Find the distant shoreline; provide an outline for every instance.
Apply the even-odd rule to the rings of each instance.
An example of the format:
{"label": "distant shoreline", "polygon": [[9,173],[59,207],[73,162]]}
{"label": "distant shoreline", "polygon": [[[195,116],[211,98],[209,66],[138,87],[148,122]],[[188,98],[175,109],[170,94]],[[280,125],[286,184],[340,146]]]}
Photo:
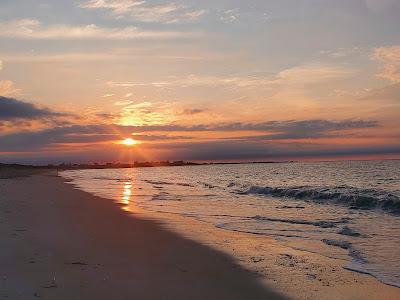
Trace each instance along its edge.
{"label": "distant shoreline", "polygon": [[140,168],[163,167],[169,167],[192,166],[217,165],[230,165],[253,164],[264,164],[287,163],[294,163],[294,161],[275,162],[271,161],[267,162],[214,162],[201,163],[180,161],[175,161],[173,162],[140,162],[132,164],[116,163],[111,163],[101,164],[97,163],[89,164],[70,164],[48,165],[35,165],[13,164],[0,164],[0,168],[27,169],[52,169],[63,170],[86,169],[105,169],[128,168]]}
{"label": "distant shoreline", "polygon": [[60,170],[68,170],[91,169],[103,169],[142,168],[165,167],[197,166],[218,165],[235,165],[258,164],[274,164],[297,163],[315,163],[338,162],[367,161],[396,161],[400,159],[395,158],[391,159],[374,159],[370,160],[366,159],[340,160],[328,160],[312,161],[308,160],[302,161],[295,160],[283,161],[261,161],[239,162],[201,162],[179,161],[166,161],[136,162],[132,164],[126,163],[91,163],[81,164],[63,163],[55,165],[54,164],[40,165],[33,165],[13,163],[10,164],[6,163],[0,163],[0,169],[8,168],[13,169],[20,169],[24,170],[29,169],[43,169],[47,170],[51,169]]}

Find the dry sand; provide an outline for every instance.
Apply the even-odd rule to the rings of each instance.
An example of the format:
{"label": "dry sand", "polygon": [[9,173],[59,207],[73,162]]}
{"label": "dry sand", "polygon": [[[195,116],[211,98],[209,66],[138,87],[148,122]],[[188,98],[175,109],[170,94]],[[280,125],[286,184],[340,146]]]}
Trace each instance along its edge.
{"label": "dry sand", "polygon": [[0,179],[0,299],[199,299],[284,299],[260,283],[255,273],[245,270],[227,255],[167,230],[155,222],[130,216],[109,200],[99,198],[74,189],[54,174],[39,174],[28,177]]}

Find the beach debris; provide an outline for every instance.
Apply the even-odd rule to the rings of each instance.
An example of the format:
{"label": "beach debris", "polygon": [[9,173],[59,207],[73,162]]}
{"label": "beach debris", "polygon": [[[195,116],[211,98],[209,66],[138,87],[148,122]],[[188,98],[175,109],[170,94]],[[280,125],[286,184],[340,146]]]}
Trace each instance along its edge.
{"label": "beach debris", "polygon": [[51,281],[50,285],[44,286],[41,288],[47,288],[45,289],[52,288],[56,288],[57,286],[56,282],[56,278],[55,275]]}

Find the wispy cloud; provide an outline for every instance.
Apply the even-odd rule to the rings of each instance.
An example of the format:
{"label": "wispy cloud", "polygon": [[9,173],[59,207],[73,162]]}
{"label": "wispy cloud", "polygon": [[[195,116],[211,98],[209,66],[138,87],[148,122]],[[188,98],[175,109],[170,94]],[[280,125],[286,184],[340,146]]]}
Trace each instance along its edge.
{"label": "wispy cloud", "polygon": [[[187,53],[179,55],[180,54],[169,54],[162,52],[166,50],[156,49],[149,49],[148,46],[145,50],[126,47],[122,49],[111,49],[100,52],[96,51],[70,52],[52,53],[46,53],[22,52],[15,53],[7,52],[1,52],[0,55],[5,61],[10,62],[80,62],[105,61],[110,62],[143,61],[144,59],[148,59],[161,61],[182,62],[191,62],[217,60],[221,60],[227,57],[226,56],[200,53],[191,54]],[[193,34],[192,37],[202,36]]]}
{"label": "wispy cloud", "polygon": [[333,65],[312,64],[306,65],[298,66],[284,70],[273,76],[247,75],[239,75],[235,76],[229,75],[225,76],[199,75],[193,74],[183,77],[171,76],[160,81],[149,82],[111,81],[107,82],[108,85],[114,87],[130,87],[151,86],[155,87],[176,86],[182,87],[201,86],[233,86],[245,88],[262,87],[270,87],[287,84],[300,86],[310,84],[316,84],[330,81],[331,80],[344,79],[354,75],[356,71],[344,67]]}
{"label": "wispy cloud", "polygon": [[109,93],[105,94],[101,97],[105,98],[109,98],[115,96],[115,94],[113,93]]}
{"label": "wispy cloud", "polygon": [[303,85],[304,84],[317,83],[328,82],[332,80],[343,79],[347,78],[355,74],[355,70],[343,66],[337,65],[328,64],[312,63],[314,64],[309,64],[297,66],[283,71],[278,74],[275,79],[275,83],[287,83]]}
{"label": "wispy cloud", "polygon": [[324,50],[320,51],[320,54],[336,59],[342,59],[355,56],[364,55],[367,50],[356,46],[352,47],[348,47],[348,48],[341,47],[336,49],[330,50]]}
{"label": "wispy cloud", "polygon": [[95,9],[109,9],[113,11],[114,13],[119,14],[127,13],[133,9],[133,7],[139,6],[145,3],[145,1],[135,0],[91,0],[80,4],[80,7],[84,8]]}
{"label": "wispy cloud", "polygon": [[101,27],[94,24],[79,26],[66,25],[62,24],[58,25],[43,25],[40,21],[32,19],[21,19],[5,22],[0,22],[0,37],[19,39],[32,39],[55,40],[87,39],[110,40],[143,39],[164,39],[190,37],[192,34],[176,31],[165,31],[143,30],[132,26],[119,28]]}
{"label": "wispy cloud", "polygon": [[148,4],[147,1],[129,0],[90,0],[80,4],[80,8],[91,9],[105,9],[110,11],[112,16],[119,18],[123,17],[132,19],[136,21],[152,23],[163,23],[167,24],[191,22],[196,21],[207,12],[203,9],[197,10],[192,9],[188,6],[174,3],[158,4]]}
{"label": "wispy cloud", "polygon": [[400,82],[400,45],[384,47],[374,49],[373,55],[373,59],[382,62],[384,66],[383,71],[378,75],[381,77],[389,80],[393,82]]}
{"label": "wispy cloud", "polygon": [[366,128],[373,128],[379,126],[378,122],[373,120],[316,120],[299,120],[277,121],[270,121],[258,123],[248,123],[236,122],[230,123],[208,124],[186,125],[171,124],[167,125],[132,126],[126,127],[139,132],[150,132],[154,131],[167,132],[195,132],[199,131],[230,132],[252,131],[257,132],[287,132],[295,133],[306,132],[317,132],[336,131]]}
{"label": "wispy cloud", "polygon": [[221,12],[219,17],[220,21],[224,22],[225,23],[234,23],[240,16],[240,12],[238,8],[234,9],[225,10]]}

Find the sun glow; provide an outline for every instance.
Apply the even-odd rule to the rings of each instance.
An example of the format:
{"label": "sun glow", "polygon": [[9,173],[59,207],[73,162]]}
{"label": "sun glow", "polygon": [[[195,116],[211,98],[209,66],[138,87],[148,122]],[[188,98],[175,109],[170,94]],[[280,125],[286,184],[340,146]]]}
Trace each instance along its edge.
{"label": "sun glow", "polygon": [[131,146],[139,144],[139,142],[131,138],[127,138],[125,139],[121,142],[122,144],[127,146]]}

